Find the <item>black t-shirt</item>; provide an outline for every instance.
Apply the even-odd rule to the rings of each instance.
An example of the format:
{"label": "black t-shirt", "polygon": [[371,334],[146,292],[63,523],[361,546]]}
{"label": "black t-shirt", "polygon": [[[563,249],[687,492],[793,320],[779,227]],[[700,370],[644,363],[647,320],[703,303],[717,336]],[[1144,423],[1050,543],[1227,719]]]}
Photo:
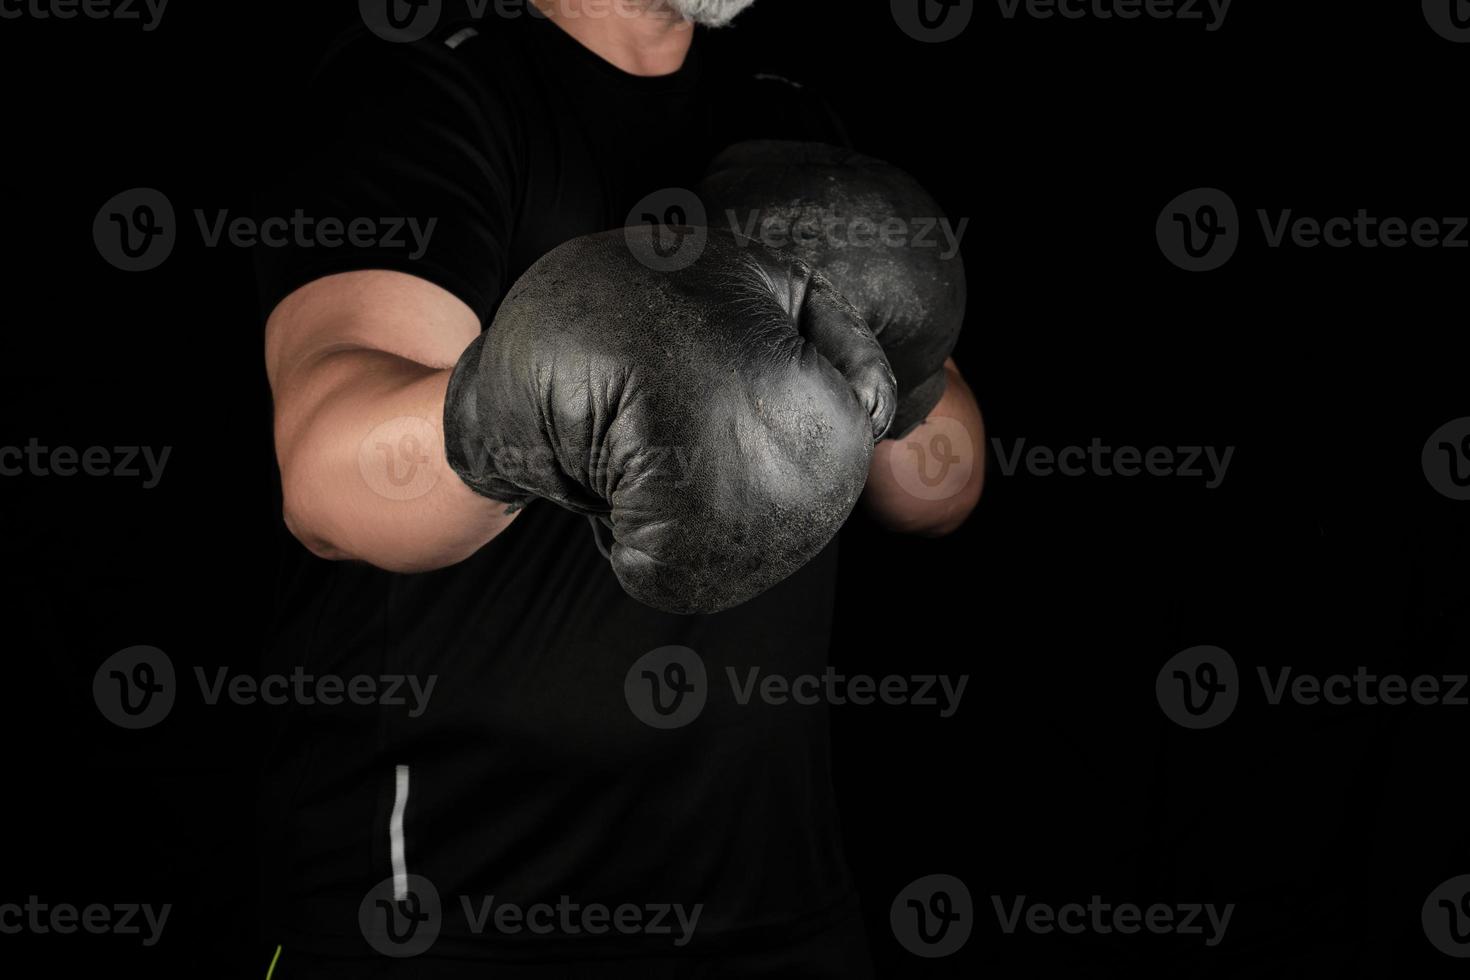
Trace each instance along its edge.
{"label": "black t-shirt", "polygon": [[[781,971],[779,950],[801,944],[852,917],[854,897],[842,856],[829,772],[828,719],[824,706],[739,700],[750,677],[819,675],[826,667],[835,575],[836,543],[787,580],[749,603],[713,616],[674,617],[643,606],[624,595],[584,518],[536,501],[502,535],[458,566],[404,576],[360,564],[323,562],[290,545],[268,670],[340,677],[409,675],[436,682],[426,709],[414,716],[408,706],[292,705],[275,737],[266,781],[267,899],[286,948],[344,955],[366,951],[358,913],[371,888],[393,877],[431,882],[443,908],[431,955],[533,960],[724,955],[766,950],[761,969]],[[757,136],[841,140],[841,131],[812,92],[733,57],[738,38],[700,35],[683,69],[663,78],[632,77],[603,61],[547,21],[527,16],[452,26],[420,44],[394,45],[360,33],[338,43],[304,99],[310,124],[298,140],[281,140],[284,175],[260,201],[262,216],[437,220],[426,250],[391,244],[261,249],[261,284],[266,311],[294,288],[329,273],[372,268],[399,269],[437,283],[463,299],[487,324],[512,281],[542,254],[569,238],[625,225],[642,198],[667,188],[693,186],[713,152],[738,139]],[[677,946],[670,935],[570,934],[558,921],[547,935],[471,928],[463,902],[478,910],[491,896],[498,905],[702,906],[692,940]],[[664,729],[642,721],[634,706],[653,689],[639,658],[670,645],[682,648],[683,679],[696,685],[702,664],[706,703],[690,723]],[[845,967],[862,958],[845,939]],[[660,665],[650,676],[679,681]]]}

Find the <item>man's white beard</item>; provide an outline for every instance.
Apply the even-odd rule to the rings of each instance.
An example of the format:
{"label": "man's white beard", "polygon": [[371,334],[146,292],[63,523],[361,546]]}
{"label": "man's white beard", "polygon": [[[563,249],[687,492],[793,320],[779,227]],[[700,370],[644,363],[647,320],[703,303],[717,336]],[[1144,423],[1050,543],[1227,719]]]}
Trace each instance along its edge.
{"label": "man's white beard", "polygon": [[686,19],[695,23],[712,27],[720,27],[728,25],[736,16],[752,4],[756,0],[661,0],[662,3]]}

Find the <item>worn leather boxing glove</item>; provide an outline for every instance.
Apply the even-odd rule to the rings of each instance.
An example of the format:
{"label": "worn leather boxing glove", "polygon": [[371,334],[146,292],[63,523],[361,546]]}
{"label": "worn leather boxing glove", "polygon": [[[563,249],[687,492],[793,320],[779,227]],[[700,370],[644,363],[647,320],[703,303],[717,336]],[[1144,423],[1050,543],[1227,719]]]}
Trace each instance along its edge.
{"label": "worn leather boxing glove", "polygon": [[830,144],[753,141],[734,145],[716,156],[698,190],[712,225],[731,228],[799,257],[823,274],[852,302],[879,340],[897,377],[899,404],[888,437],[898,439],[923,422],[945,390],[944,363],[953,350],[963,323],[966,300],[966,277],[959,253],[947,254],[947,243],[932,233],[944,217],[937,203],[910,175],[886,163]]}
{"label": "worn leather boxing glove", "polygon": [[610,564],[628,594],[652,607],[675,613],[710,613],[739,604],[785,578],[822,549],[846,519],[863,488],[874,443],[888,427],[895,401],[893,377],[881,349],[856,312],[826,280],[800,261],[712,229],[698,258],[681,270],[663,271],[662,229],[646,226],[577,238],[545,255],[514,284],[488,330],[468,347],[452,372],[443,419],[451,467],[474,491],[515,506],[537,496],[591,517],[611,530]]}

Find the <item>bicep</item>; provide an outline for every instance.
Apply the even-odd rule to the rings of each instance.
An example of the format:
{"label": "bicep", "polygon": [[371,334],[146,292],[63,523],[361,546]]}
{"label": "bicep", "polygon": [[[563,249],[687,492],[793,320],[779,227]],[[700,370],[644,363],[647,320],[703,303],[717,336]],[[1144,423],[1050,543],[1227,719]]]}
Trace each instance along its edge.
{"label": "bicep", "polygon": [[327,276],[296,289],[278,304],[268,319],[265,334],[266,371],[277,403],[288,401],[309,383],[313,370],[332,354],[344,351],[372,351],[431,369],[450,368],[479,333],[481,324],[473,309],[451,292],[422,278],[394,271],[364,270]]}

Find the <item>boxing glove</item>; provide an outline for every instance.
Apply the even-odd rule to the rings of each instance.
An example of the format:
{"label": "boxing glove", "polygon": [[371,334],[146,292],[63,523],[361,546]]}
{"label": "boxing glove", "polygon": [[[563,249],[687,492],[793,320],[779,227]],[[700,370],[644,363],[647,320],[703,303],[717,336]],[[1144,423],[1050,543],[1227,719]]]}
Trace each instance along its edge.
{"label": "boxing glove", "polygon": [[846,519],[862,490],[875,441],[888,428],[895,402],[893,377],[879,345],[856,312],[827,281],[799,260],[711,229],[701,253],[685,267],[667,271],[666,229],[645,226],[576,238],[545,255],[514,284],[489,327],[463,354],[450,376],[444,418],[447,457],[453,470],[477,493],[516,507],[536,496],[592,518],[611,532],[611,567],[628,594],[648,605],[673,613],[713,613],[744,601],[784,579],[823,548]]}
{"label": "boxing glove", "polygon": [[888,437],[903,437],[924,420],[945,390],[944,363],[953,350],[964,321],[966,281],[962,259],[934,229],[945,219],[936,202],[910,175],[886,163],[839,147],[813,143],[753,141],[734,145],[715,157],[699,189],[711,225],[724,225],[801,258],[826,277],[852,302],[880,342],[897,378],[899,403]]}

